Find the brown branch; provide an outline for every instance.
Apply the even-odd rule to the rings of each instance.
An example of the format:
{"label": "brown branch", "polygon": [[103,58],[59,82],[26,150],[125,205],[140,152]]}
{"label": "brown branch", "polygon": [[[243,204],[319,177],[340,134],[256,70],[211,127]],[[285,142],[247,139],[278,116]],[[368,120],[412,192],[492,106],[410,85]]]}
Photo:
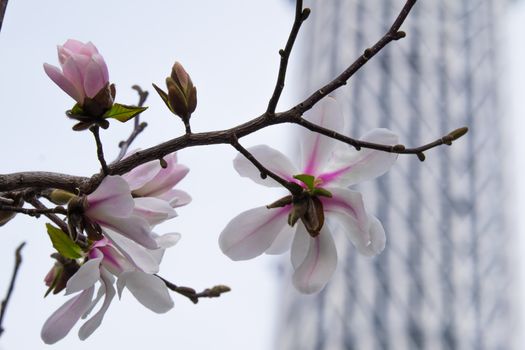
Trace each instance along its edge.
{"label": "brown branch", "polygon": [[8,2],[8,0],[0,0],[0,32],[2,27],[2,26]]}
{"label": "brown branch", "polygon": [[[402,145],[385,145],[366,142],[354,139],[311,123],[302,118],[302,114],[308,110],[328,93],[343,85],[348,79],[372,57],[390,42],[401,38],[405,34],[398,31],[416,0],[407,0],[403,8],[390,29],[373,47],[369,49],[338,77],[304,101],[287,111],[273,115],[265,113],[245,123],[230,129],[210,132],[186,134],[150,148],[136,152],[128,157],[108,166],[107,173],[117,175],[121,175],[130,171],[136,167],[149,161],[162,159],[166,155],[185,148],[205,145],[224,144],[232,144],[232,138],[240,138],[272,125],[287,123],[293,123],[344,142],[357,148],[369,148],[387,152],[403,154],[416,154],[420,160],[424,159],[424,151],[443,144],[448,144],[465,134],[468,128],[460,128],[441,138],[425,145],[413,148],[407,148]],[[0,191],[10,191],[33,186],[33,188],[58,188],[74,192],[91,193],[100,183],[105,176],[104,172],[93,175],[90,179],[55,173],[38,173],[29,172],[13,174],[0,175]]]}
{"label": "brown branch", "polygon": [[99,161],[101,165],[102,171],[104,175],[108,175],[110,174],[107,163],[106,162],[104,156],[103,148],[99,133],[99,125],[95,125],[91,127],[90,126],[90,130],[93,134],[96,142],[97,150],[97,156]]}
{"label": "brown branch", "polygon": [[266,112],[269,115],[274,115],[279,99],[284,88],[288,62],[291,52],[299,31],[302,24],[308,17],[310,13],[310,9],[307,8],[303,10],[303,0],[297,0],[296,3],[295,19],[290,33],[284,50],[280,49],[279,53],[281,58],[277,81],[273,94],[269,102]]}
{"label": "brown branch", "polygon": [[164,282],[167,288],[190,299],[194,304],[197,304],[200,298],[213,298],[220,297],[224,293],[231,291],[230,287],[223,285],[217,285],[211,288],[208,288],[198,294],[193,288],[181,286],[178,286],[168,281],[160,276],[156,274],[154,274]]}
{"label": "brown branch", "polygon": [[22,258],[21,251],[26,243],[22,242],[17,248],[15,252],[15,263],[11,279],[6,296],[2,301],[0,307],[0,337],[5,330],[3,326],[3,321],[8,304],[13,291],[16,280],[17,275],[22,262]]}
{"label": "brown branch", "polygon": [[35,217],[38,217],[43,214],[61,214],[66,215],[67,211],[64,207],[58,206],[54,208],[39,208],[31,209],[15,206],[0,204],[0,211],[14,212],[23,214]]}
{"label": "brown branch", "polygon": [[[128,139],[119,143],[120,152],[114,162],[118,162],[124,157],[130,146],[137,136],[147,127],[147,123],[145,122],[140,123],[140,114],[134,118],[134,127]],[[136,90],[139,96],[139,101],[137,106],[142,108],[149,94],[148,90],[142,90],[141,86],[136,85],[132,85],[132,89]]]}
{"label": "brown branch", "polygon": [[[55,214],[53,213],[44,213],[44,215],[54,223],[64,232],[69,232],[69,229],[67,223],[66,223]],[[27,201],[34,207],[37,209],[44,209],[46,208],[42,202],[41,202],[36,198],[29,198]],[[67,209],[66,212],[67,214]]]}

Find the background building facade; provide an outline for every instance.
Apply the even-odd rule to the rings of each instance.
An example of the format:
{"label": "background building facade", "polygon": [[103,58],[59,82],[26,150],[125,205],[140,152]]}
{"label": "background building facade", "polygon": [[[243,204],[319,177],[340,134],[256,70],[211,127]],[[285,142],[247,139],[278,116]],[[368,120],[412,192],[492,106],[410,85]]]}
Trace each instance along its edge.
{"label": "background building facade", "polygon": [[[422,163],[414,156],[401,156],[388,174],[361,187],[368,211],[382,220],[387,236],[387,246],[381,255],[372,259],[360,256],[343,234],[336,237],[340,262],[334,277],[327,287],[316,296],[299,296],[291,286],[285,288],[281,323],[278,329],[277,349],[511,349],[515,326],[510,293],[513,289],[509,232],[505,227],[504,188],[501,169],[502,155],[502,97],[499,93],[500,75],[500,22],[504,0],[437,0],[418,2],[402,28],[408,33],[405,39],[391,44],[370,61],[335,95],[351,122],[348,134],[356,137],[375,127],[386,127],[399,134],[401,142],[408,146],[416,146],[433,140],[460,126],[470,126],[469,134],[450,148],[442,147],[426,152],[427,160]],[[400,0],[333,0],[308,2],[313,12],[303,31],[304,79],[299,82],[307,94],[336,76],[369,46],[376,42],[391,25],[404,3]]]}

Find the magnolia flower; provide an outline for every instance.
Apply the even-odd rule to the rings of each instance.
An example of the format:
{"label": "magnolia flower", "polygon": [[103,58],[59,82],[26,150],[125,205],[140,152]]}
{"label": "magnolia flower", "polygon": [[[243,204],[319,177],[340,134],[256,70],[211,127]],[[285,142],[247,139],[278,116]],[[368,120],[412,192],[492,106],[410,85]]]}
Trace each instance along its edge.
{"label": "magnolia flower", "polygon": [[[378,254],[384,249],[386,240],[384,230],[378,219],[366,212],[361,194],[346,187],[384,174],[395,162],[397,155],[368,149],[357,151],[331,138],[315,133],[308,133],[301,137],[302,165],[300,170],[283,154],[265,145],[254,146],[248,151],[268,169],[286,180],[297,183],[304,188],[303,198],[286,197],[267,207],[259,207],[243,212],[229,222],[218,239],[221,251],[233,260],[244,260],[253,258],[265,252],[269,254],[281,254],[291,247],[291,259],[294,270],[293,283],[298,290],[304,293],[313,293],[322,289],[334,272],[337,264],[337,253],[330,229],[324,222],[325,214],[328,220],[335,219],[357,249],[364,255],[371,256]],[[304,116],[311,122],[332,130],[344,130],[344,119],[335,100],[327,97]],[[240,175],[268,187],[281,186],[271,178],[262,179],[256,167],[240,154],[234,159],[234,167]],[[385,129],[374,129],[362,137],[364,141],[393,145],[397,143],[397,136]]]}
{"label": "magnolia flower", "polygon": [[161,202],[167,202],[173,208],[184,206],[190,202],[191,198],[186,192],[172,188],[176,185],[185,177],[189,170],[186,166],[177,163],[177,155],[175,151],[165,157],[166,167],[162,168],[159,161],[151,161],[135,168],[122,176],[128,183],[132,192],[135,197],[135,207],[137,212],[144,212],[144,207],[150,205],[164,206]]}
{"label": "magnolia flower", "polygon": [[[73,276],[67,281],[66,290],[66,295],[80,292],[55,311],[46,321],[41,332],[41,337],[45,343],[52,344],[65,337],[80,318],[86,318],[91,312],[99,301],[104,297],[103,303],[100,309],[79,328],[79,339],[84,340],[92,334],[99,326],[116,293],[114,286],[114,276],[118,277],[117,284],[117,290],[120,298],[124,287],[128,288],[138,301],[151,310],[157,313],[165,313],[174,306],[164,281],[152,274],[157,272],[165,249],[174,245],[180,238],[180,234],[167,234],[156,238],[159,248],[155,250],[148,250],[128,239],[119,235],[112,238],[119,242],[118,246],[112,244],[106,237],[92,245],[87,255],[87,260]],[[93,299],[96,282],[101,282],[96,296]],[[125,251],[121,247],[126,248],[126,254],[121,254]]]}
{"label": "magnolia flower", "polygon": [[[121,176],[106,176],[95,191],[87,196],[86,203],[87,208],[84,211],[84,215],[92,221],[100,225],[104,234],[119,234],[130,239],[143,246],[150,249],[158,249],[157,243],[151,232],[151,227],[149,221],[160,216],[166,219],[176,216],[173,208],[168,205],[161,205],[154,201],[141,201],[141,210],[136,210],[136,201],[132,198],[131,190],[127,182]],[[160,220],[155,219],[156,222]]]}
{"label": "magnolia flower", "polygon": [[108,84],[109,80],[108,68],[102,56],[99,54],[97,49],[91,42],[83,43],[77,40],[69,39],[62,46],[58,46],[58,56],[61,69],[48,63],[44,63],[44,69],[47,75],[65,92],[69,95],[82,106],[86,97],[92,99]]}

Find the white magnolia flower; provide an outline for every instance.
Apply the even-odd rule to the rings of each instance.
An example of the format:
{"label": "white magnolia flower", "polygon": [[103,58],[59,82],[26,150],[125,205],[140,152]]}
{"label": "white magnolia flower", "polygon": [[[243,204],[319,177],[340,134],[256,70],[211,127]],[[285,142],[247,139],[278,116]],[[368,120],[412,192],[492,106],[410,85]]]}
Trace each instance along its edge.
{"label": "white magnolia flower", "polygon": [[[301,136],[302,166],[300,171],[284,154],[265,145],[256,146],[249,149],[250,153],[268,169],[286,180],[300,184],[308,193],[305,200],[291,203],[291,198],[284,198],[279,207],[269,209],[264,206],[245,211],[230,221],[219,237],[219,245],[224,254],[234,260],[244,260],[253,258],[263,253],[280,254],[291,248],[291,259],[294,270],[293,283],[298,290],[304,293],[312,293],[320,291],[328,281],[335,270],[337,262],[337,254],[333,238],[327,225],[323,225],[324,217],[337,220],[356,248],[364,255],[371,256],[378,254],[384,249],[386,240],[384,230],[378,219],[366,213],[361,194],[346,187],[384,174],[395,162],[397,155],[368,149],[358,151],[331,138],[315,133],[310,132]],[[305,118],[316,124],[335,131],[344,130],[344,119],[335,100],[331,98],[326,98],[306,114]],[[262,179],[257,168],[240,154],[234,160],[234,167],[241,176],[250,178],[257,183],[270,187],[282,186],[270,178]],[[397,144],[397,136],[387,129],[374,129],[362,137],[363,141],[392,145]],[[313,177],[310,189],[302,182],[293,177],[302,173]],[[287,222],[293,225],[300,218],[302,218],[293,228]]]}
{"label": "white magnolia flower", "polygon": [[[165,249],[174,245],[180,238],[179,234],[174,233],[156,237],[157,245],[161,248],[154,250],[149,250],[118,234],[110,234],[111,239],[115,238],[115,246],[106,237],[92,245],[87,257],[88,259],[68,281],[66,287],[66,295],[80,292],[55,311],[46,321],[41,332],[41,337],[45,343],[52,344],[64,338],[80,318],[86,318],[91,312],[100,300],[104,297],[103,303],[99,310],[79,328],[79,338],[83,340],[90,336],[100,325],[107,310],[116,293],[114,286],[114,276],[118,277],[117,284],[119,298],[125,286],[142,305],[157,313],[165,313],[174,306],[165,283],[158,277],[152,274],[157,273]],[[100,286],[94,298],[95,285],[99,281]]]}

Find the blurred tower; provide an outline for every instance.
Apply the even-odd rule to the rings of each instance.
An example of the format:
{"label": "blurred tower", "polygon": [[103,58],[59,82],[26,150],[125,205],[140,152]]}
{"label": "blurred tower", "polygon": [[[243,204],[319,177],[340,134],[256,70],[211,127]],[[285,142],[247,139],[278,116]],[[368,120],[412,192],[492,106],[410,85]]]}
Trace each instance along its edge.
{"label": "blurred tower", "polygon": [[[511,349],[514,329],[509,293],[512,279],[508,242],[510,231],[504,228],[501,136],[498,56],[499,26],[504,0],[419,0],[403,27],[408,37],[391,44],[365,65],[336,96],[351,124],[348,134],[357,137],[374,127],[386,127],[399,134],[401,142],[408,146],[416,146],[433,140],[460,126],[470,126],[469,134],[449,148],[445,146],[426,152],[427,160],[422,163],[414,156],[401,156],[390,173],[361,187],[368,211],[378,217],[385,226],[388,241],[384,253],[373,259],[360,256],[343,234],[336,237],[339,255],[338,269],[330,284],[316,296],[300,296],[288,282],[282,294],[281,320],[276,345],[277,349],[358,349],[418,349]],[[327,0],[307,2],[313,13],[303,27],[304,79],[300,83],[308,94],[333,78],[385,33],[404,4],[403,0]]]}

